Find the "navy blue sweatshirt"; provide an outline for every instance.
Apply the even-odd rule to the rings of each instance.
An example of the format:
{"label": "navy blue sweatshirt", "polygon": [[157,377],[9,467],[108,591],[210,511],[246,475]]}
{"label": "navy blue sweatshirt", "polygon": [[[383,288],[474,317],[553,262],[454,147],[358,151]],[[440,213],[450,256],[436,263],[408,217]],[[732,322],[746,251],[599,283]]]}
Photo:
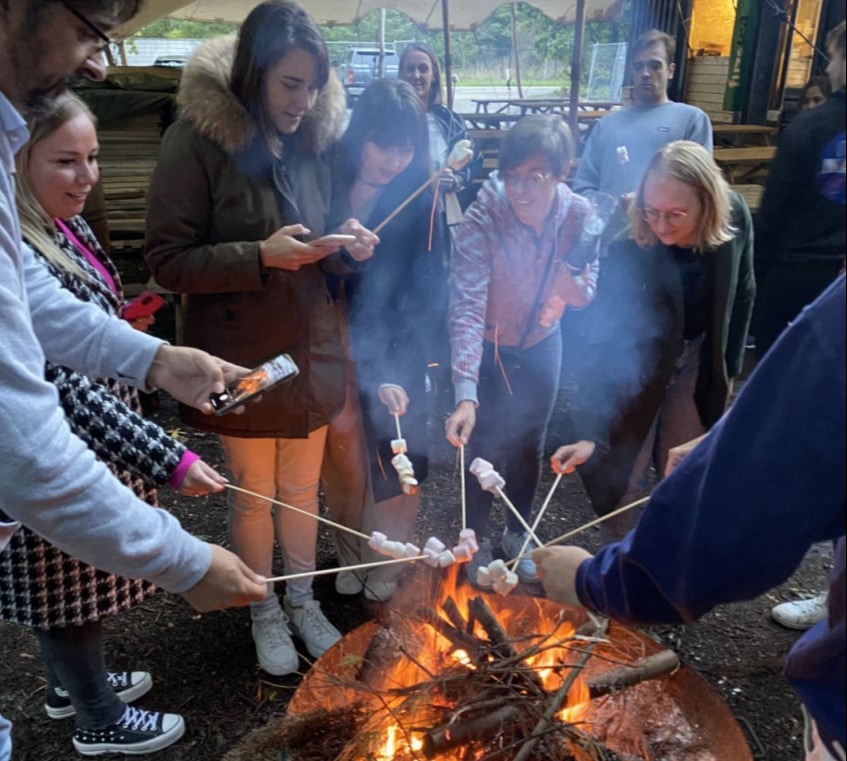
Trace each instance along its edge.
{"label": "navy blue sweatshirt", "polygon": [[609,544],[579,566],[576,580],[578,596],[585,606],[627,623],[683,623],[693,621],[718,604],[751,599],[788,579],[813,543],[839,538],[831,580],[828,617],[804,634],[788,655],[785,672],[814,719],[825,742],[839,741],[845,747],[845,517],[847,509],[845,430],[847,339],[844,279],[843,275],[786,331],[762,361],[731,408],[669,478],[659,483],[638,525],[621,543]]}

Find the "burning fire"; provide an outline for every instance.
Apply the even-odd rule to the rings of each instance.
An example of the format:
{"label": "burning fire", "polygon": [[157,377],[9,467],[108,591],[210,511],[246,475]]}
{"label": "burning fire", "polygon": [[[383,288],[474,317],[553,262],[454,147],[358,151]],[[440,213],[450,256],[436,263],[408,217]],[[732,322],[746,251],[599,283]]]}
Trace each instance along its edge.
{"label": "burning fire", "polygon": [[[420,712],[410,713],[404,701],[412,687],[448,674],[454,679],[463,672],[469,676],[478,668],[470,652],[458,646],[430,624],[420,627],[425,631],[419,632],[425,644],[413,657],[398,658],[394,666],[385,673],[383,700],[386,710],[380,713],[381,726],[371,726],[370,731],[377,730],[381,738],[371,756],[380,761],[394,761],[419,757],[418,753],[424,748],[423,728],[431,726],[433,709],[437,708],[440,713],[465,710],[450,702],[448,688],[442,694],[432,693],[431,705],[421,706]],[[523,659],[523,664],[534,673],[547,693],[553,695],[563,686],[575,658],[570,649],[575,631],[572,624],[552,616],[549,609],[530,600],[520,606],[498,604],[498,599],[487,600],[520,655],[532,648],[536,651]],[[586,715],[590,699],[587,685],[583,677],[577,677],[570,688],[563,708],[558,712],[557,717],[562,722],[576,724]],[[457,584],[458,571],[453,567],[441,589],[440,604],[451,598],[468,619],[469,601],[480,594],[468,586]],[[457,761],[469,758],[466,747],[452,752],[440,752],[437,757],[445,761]],[[484,640],[487,634],[476,620],[470,633]],[[455,624],[439,604],[437,613],[445,623],[451,626]]]}

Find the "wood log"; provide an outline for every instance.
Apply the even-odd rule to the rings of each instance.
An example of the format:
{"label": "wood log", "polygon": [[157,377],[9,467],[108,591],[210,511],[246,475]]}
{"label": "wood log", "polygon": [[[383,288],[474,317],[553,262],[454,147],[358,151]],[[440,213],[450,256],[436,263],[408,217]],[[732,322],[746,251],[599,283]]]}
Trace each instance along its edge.
{"label": "wood log", "polygon": [[455,628],[441,618],[436,611],[425,605],[419,605],[415,613],[425,622],[431,626],[440,634],[450,641],[456,648],[467,650],[472,658],[487,644],[460,629]]}
{"label": "wood log", "polygon": [[680,666],[679,657],[672,651],[666,649],[637,661],[632,664],[618,667],[595,676],[588,681],[589,692],[592,699],[620,690],[663,675],[675,672]]}

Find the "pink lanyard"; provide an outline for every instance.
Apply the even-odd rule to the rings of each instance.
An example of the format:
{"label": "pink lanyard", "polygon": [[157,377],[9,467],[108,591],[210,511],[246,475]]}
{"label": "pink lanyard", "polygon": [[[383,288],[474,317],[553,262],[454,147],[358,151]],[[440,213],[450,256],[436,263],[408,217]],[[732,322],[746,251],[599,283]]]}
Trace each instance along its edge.
{"label": "pink lanyard", "polygon": [[120,295],[115,280],[103,264],[77,237],[63,221],[57,218],[55,224],[86,259],[101,275],[111,290],[116,294]]}

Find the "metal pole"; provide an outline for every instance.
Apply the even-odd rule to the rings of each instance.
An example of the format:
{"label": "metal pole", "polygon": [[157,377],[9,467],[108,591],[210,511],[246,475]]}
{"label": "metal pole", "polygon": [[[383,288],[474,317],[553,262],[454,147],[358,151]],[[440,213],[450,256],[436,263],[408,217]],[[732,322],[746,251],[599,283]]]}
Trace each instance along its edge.
{"label": "metal pole", "polygon": [[386,14],[386,8],[379,8],[379,21],[378,40],[379,48],[378,71],[378,78],[383,78],[385,75],[385,36]]}
{"label": "metal pole", "polygon": [[512,42],[514,53],[515,74],[516,78],[519,98],[523,99],[519,54],[519,49],[517,27],[517,0],[513,0],[511,7],[511,24]]}
{"label": "metal pole", "polygon": [[571,66],[571,78],[569,118],[570,128],[575,141],[578,137],[578,117],[580,86],[582,66],[582,59],[585,18],[585,0],[577,0],[574,28],[574,41]]}
{"label": "metal pole", "polygon": [[452,78],[452,60],[449,21],[449,15],[448,0],[441,0],[444,41],[444,48],[445,80],[447,103],[447,107],[453,109],[454,94]]}

